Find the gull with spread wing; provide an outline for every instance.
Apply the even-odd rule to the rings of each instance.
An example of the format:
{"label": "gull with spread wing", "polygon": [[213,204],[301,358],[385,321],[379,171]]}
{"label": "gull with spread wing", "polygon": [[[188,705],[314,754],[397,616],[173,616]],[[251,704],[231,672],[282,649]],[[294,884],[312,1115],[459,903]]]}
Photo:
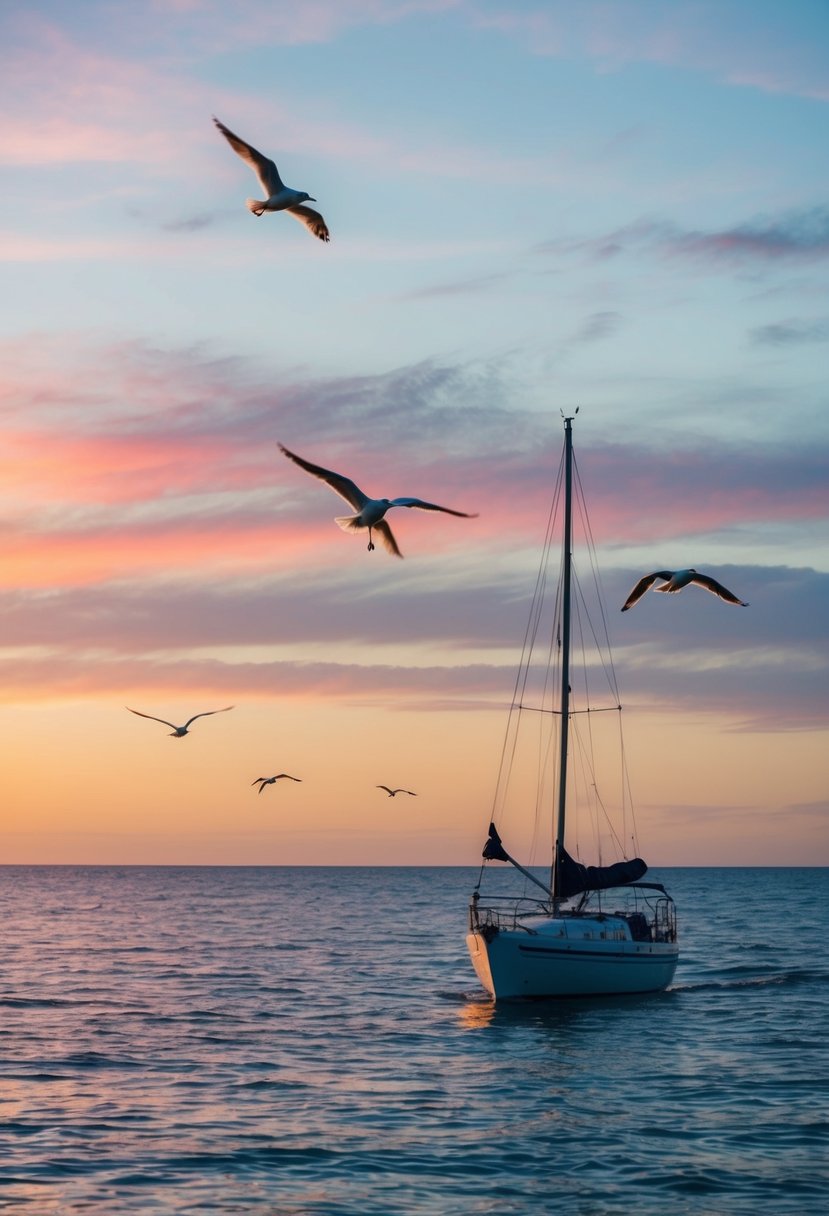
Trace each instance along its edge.
{"label": "gull with spread wing", "polygon": [[285,778],[289,779],[295,782],[301,782],[301,780],[286,773],[280,773],[270,777],[261,777],[256,779],[251,786],[259,785],[258,793],[261,794],[266,785],[273,784],[279,780]]}
{"label": "gull with spread wing", "polygon": [[418,796],[412,791],[401,788],[391,788],[385,785],[381,784],[375,787],[386,791],[389,797],[395,797],[397,794],[402,793],[414,796]]}
{"label": "gull with spread wing", "polygon": [[661,586],[652,587],[656,592],[677,593],[690,584],[698,585],[727,602],[744,607],[748,605],[710,576],[698,573],[694,568],[674,572],[668,571],[653,572],[641,578],[633,588],[621,610],[628,611],[648,590],[659,579],[665,580]]}
{"label": "gull with spread wing", "polygon": [[226,712],[234,707],[230,706],[219,710],[213,711],[207,711],[194,715],[185,722],[184,726],[178,726],[166,720],[126,707],[130,712],[135,714],[161,723],[172,727],[171,737],[181,738],[188,734],[190,725],[198,718],[221,712]]}
{"label": "gull with spread wing", "polygon": [[307,461],[290,451],[280,443],[279,447],[283,454],[307,472],[325,482],[348,503],[358,513],[352,516],[335,518],[335,522],[345,531],[368,529],[369,542],[367,547],[370,552],[375,548],[372,538],[372,531],[377,532],[388,552],[398,557],[403,557],[389,526],[384,517],[387,511],[394,507],[414,508],[445,513],[463,518],[476,518],[475,514],[466,513],[423,501],[417,498],[407,497],[373,499],[368,497],[353,481],[338,473],[324,469]]}
{"label": "gull with spread wing", "polygon": [[321,214],[315,210],[304,205],[306,201],[317,201],[306,192],[284,186],[275,163],[232,132],[214,116],[213,120],[216,126],[243,161],[252,168],[258,179],[266,196],[264,200],[246,199],[247,208],[256,216],[260,216],[266,211],[285,211],[304,225],[312,235],[325,242],[329,241],[329,230]]}

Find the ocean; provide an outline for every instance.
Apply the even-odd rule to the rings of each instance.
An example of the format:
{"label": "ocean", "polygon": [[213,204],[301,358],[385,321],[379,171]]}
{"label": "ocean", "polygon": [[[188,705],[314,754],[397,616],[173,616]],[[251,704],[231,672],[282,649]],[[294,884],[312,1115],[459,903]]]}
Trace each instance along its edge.
{"label": "ocean", "polygon": [[259,1216],[449,1216],[566,1213],[570,1216],[823,1214],[829,1193],[829,1025],[829,872],[825,869],[675,869],[654,871],[679,905],[681,957],[674,984],[666,993],[641,997],[493,1006],[478,985],[464,946],[467,904],[478,868],[399,868],[1,867],[2,961],[0,996],[0,1208],[24,1215],[249,1213]]}

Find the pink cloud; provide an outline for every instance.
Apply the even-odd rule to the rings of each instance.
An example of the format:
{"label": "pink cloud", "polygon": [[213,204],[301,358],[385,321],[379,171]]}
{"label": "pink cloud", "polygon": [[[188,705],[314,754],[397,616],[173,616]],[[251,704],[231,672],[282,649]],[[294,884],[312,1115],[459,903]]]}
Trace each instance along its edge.
{"label": "pink cloud", "polygon": [[647,538],[655,542],[668,537],[716,531],[740,525],[758,526],[767,521],[824,519],[828,510],[825,489],[829,475],[829,454],[822,449],[796,445],[786,452],[741,446],[738,451],[720,443],[718,450],[691,447],[657,453],[631,446],[599,445],[583,454],[584,475],[598,495],[593,525],[604,541],[631,543]]}
{"label": "pink cloud", "polygon": [[[191,493],[240,490],[249,487],[254,462],[258,481],[265,483],[265,453],[241,453],[238,466],[228,461],[228,450],[218,437],[186,439],[182,434],[113,435],[109,436],[67,435],[57,437],[49,430],[11,434],[0,457],[0,470],[5,486],[30,497],[30,501],[110,505],[156,500],[166,494],[172,499]],[[276,463],[275,447],[268,462],[271,470]]]}
{"label": "pink cloud", "polygon": [[[330,519],[345,510],[337,496],[283,459],[275,446],[279,440],[316,463],[343,471],[373,494],[412,494],[481,514],[466,530],[481,545],[535,528],[551,465],[557,464],[559,438],[544,421],[528,414],[520,428],[501,406],[498,384],[490,384],[483,397],[476,370],[425,364],[375,377],[282,382],[269,370],[241,360],[216,358],[198,350],[162,351],[131,342],[105,347],[38,340],[6,347],[0,401],[5,403],[5,444],[1,484],[17,498],[16,516],[49,535],[77,531],[77,544],[88,544],[91,534],[126,531],[135,545],[142,529],[153,535],[190,532],[188,519],[260,533],[262,512],[271,517],[266,529],[288,525],[299,533],[321,521],[341,541]],[[685,447],[655,454],[641,445],[587,445],[580,457],[590,489],[594,529],[601,540],[633,540],[709,531],[772,519],[809,520],[825,518],[826,453],[814,445],[793,444],[784,450],[743,446],[738,454],[722,443],[716,451]],[[406,513],[399,520],[401,535],[439,537],[439,543],[454,543],[452,527]],[[75,528],[78,510],[84,514],[84,527]],[[163,530],[158,523],[162,508],[168,517]]]}
{"label": "pink cloud", "polygon": [[118,53],[102,53],[77,41],[57,25],[38,15],[30,15],[18,21],[20,41],[8,41],[3,66],[6,87],[16,100],[16,109],[7,113],[0,137],[0,154],[10,163],[20,165],[65,164],[81,161],[110,163],[173,164],[179,159],[176,131],[162,117],[163,113],[175,115],[193,98],[196,86],[180,79],[177,75]]}
{"label": "pink cloud", "polygon": [[7,263],[24,262],[42,262],[109,259],[118,256],[146,257],[150,251],[146,246],[140,250],[132,243],[105,238],[89,237],[58,237],[6,232],[0,232],[0,261]]}
{"label": "pink cloud", "polygon": [[240,695],[291,700],[342,699],[353,702],[398,706],[404,695],[409,709],[432,704],[436,693],[458,691],[467,696],[472,688],[477,699],[485,689],[500,701],[509,682],[508,674],[492,666],[418,668],[417,687],[413,686],[408,666],[294,662],[225,663],[217,660],[177,658],[166,661],[118,657],[98,659],[92,671],[87,658],[52,658],[48,661],[23,657],[13,660],[0,659],[0,701],[36,700],[104,694],[137,696],[144,692],[175,697],[193,693]]}
{"label": "pink cloud", "polygon": [[0,157],[6,164],[24,166],[67,164],[80,162],[125,163],[142,163],[155,164],[174,159],[170,136],[162,131],[133,131],[128,139],[123,128],[87,121],[73,121],[61,116],[47,116],[42,120],[20,119],[7,121],[0,133]]}
{"label": "pink cloud", "polygon": [[[6,643],[0,663],[0,686],[7,701],[143,694],[181,697],[183,691],[247,698],[326,699],[393,708],[405,702],[406,708],[504,709],[514,681],[514,664],[503,655],[516,649],[524,619],[499,584],[415,590],[411,614],[393,584],[359,603],[347,578],[326,582],[323,574],[313,582],[273,580],[266,586],[181,582],[40,595],[7,595],[0,610]],[[736,730],[814,729],[824,723],[827,710],[826,649],[829,578],[811,570],[745,568],[720,571],[729,583],[749,592],[753,607],[738,616],[709,601],[669,603],[657,596],[653,604],[615,624],[616,664],[626,705],[653,712],[721,714]],[[269,659],[268,646],[290,647],[293,657],[320,640],[339,641],[351,660]],[[426,644],[442,638],[441,660],[411,668],[406,643]],[[493,662],[463,661],[467,647],[482,646],[474,631],[483,627],[498,656]],[[381,642],[399,644],[399,661],[378,661],[374,648]],[[262,657],[245,661],[232,653],[240,645],[259,649]],[[193,657],[193,652],[219,648],[216,657]],[[788,633],[780,637],[780,616],[787,617]],[[680,653],[676,644],[678,629],[684,638]],[[454,611],[447,621],[447,600]]]}
{"label": "pink cloud", "polygon": [[320,538],[317,527],[301,531],[287,529],[283,524],[246,519],[238,522],[197,517],[141,526],[112,522],[86,528],[70,524],[50,529],[34,523],[30,528],[7,526],[1,531],[0,576],[6,589],[20,588],[75,587],[117,579],[151,577],[165,574],[203,573],[207,569],[252,573],[274,567],[274,554],[279,554],[279,563],[298,563],[299,550],[311,551]]}

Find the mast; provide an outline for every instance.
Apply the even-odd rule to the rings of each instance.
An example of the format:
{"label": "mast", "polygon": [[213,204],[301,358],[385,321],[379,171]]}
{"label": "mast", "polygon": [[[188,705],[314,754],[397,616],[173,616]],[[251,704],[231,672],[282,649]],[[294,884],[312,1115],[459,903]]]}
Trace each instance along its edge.
{"label": "mast", "polygon": [[560,884],[559,873],[565,832],[570,687],[571,607],[572,520],[572,417],[565,417],[565,501],[562,567],[562,633],[560,719],[560,745],[558,799],[553,879],[554,907],[558,907]]}

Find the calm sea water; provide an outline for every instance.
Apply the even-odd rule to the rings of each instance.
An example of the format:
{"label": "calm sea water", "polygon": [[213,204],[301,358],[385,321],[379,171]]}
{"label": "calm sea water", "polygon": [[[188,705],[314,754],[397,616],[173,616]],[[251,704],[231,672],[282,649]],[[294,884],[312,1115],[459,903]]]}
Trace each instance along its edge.
{"label": "calm sea water", "polygon": [[655,997],[493,1007],[479,988],[463,947],[466,902],[478,869],[150,868],[0,867],[3,938],[0,998],[0,1208],[22,1213],[216,1213],[440,1216],[553,1212],[576,1214],[823,1214],[829,1185],[827,1104],[829,870],[660,870],[679,904],[682,956],[673,989]]}

